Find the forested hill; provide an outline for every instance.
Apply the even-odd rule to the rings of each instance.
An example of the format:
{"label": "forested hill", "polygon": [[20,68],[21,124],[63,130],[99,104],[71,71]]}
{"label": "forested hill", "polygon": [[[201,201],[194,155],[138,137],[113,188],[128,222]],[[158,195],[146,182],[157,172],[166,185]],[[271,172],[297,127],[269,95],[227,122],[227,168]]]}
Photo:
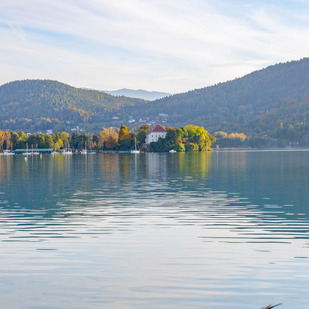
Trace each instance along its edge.
{"label": "forested hill", "polygon": [[25,80],[23,81],[16,81],[0,86],[0,128],[4,129],[32,131],[52,129],[54,130],[68,130],[80,127],[88,131],[101,129],[105,126],[112,123],[116,118],[119,112],[124,106],[132,106],[144,104],[148,101],[123,97],[116,97],[103,92],[91,90],[79,89],[56,81],[44,80]]}
{"label": "forested hill", "polygon": [[[212,133],[217,131],[238,132],[243,132],[249,135],[266,135],[275,137],[279,134],[284,134],[286,130],[301,130],[301,134],[308,130],[309,118],[309,58],[271,66],[261,70],[231,81],[177,95],[170,96],[150,103],[138,110],[138,114],[147,117],[161,113],[168,114],[168,125],[179,126],[191,123],[204,126]],[[134,108],[130,108],[131,113],[137,112]]]}
{"label": "forested hill", "polygon": [[180,127],[189,124],[203,126],[212,134],[219,131],[244,133],[248,136],[262,136],[275,139],[283,139],[288,143],[301,141],[306,137],[309,146],[309,57],[301,60],[271,66],[234,80],[149,102],[141,99],[133,99],[122,96],[118,97],[99,91],[79,89],[55,81],[41,80],[32,80],[18,81],[6,84],[0,87],[0,130],[23,130],[28,132],[45,131],[49,129],[56,131],[76,131],[97,132],[108,126],[119,127],[124,123],[129,127],[137,127],[146,122],[151,124],[158,123],[169,126]]}

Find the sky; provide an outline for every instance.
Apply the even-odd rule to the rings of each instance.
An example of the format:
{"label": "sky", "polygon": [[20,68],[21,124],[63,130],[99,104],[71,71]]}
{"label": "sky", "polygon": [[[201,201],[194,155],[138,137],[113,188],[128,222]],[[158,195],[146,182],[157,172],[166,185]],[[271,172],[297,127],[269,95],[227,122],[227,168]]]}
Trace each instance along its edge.
{"label": "sky", "polygon": [[46,79],[57,80],[76,87],[82,87],[100,90],[113,90],[125,88],[174,93],[184,92],[233,79],[277,63],[301,59],[309,56],[309,0],[270,0],[266,1],[214,0],[75,0],[11,0],[0,2],[0,85],[14,80],[35,79]]}

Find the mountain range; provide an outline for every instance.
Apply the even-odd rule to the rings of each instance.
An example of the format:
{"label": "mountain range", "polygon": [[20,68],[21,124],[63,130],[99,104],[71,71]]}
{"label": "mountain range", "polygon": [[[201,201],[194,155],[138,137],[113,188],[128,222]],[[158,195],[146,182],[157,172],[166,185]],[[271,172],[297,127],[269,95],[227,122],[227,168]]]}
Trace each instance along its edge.
{"label": "mountain range", "polygon": [[163,98],[171,95],[171,94],[164,92],[152,91],[148,91],[140,89],[138,90],[129,89],[123,88],[125,89],[121,89],[113,91],[103,91],[114,96],[124,96],[132,98],[137,98],[146,100],[151,101]]}
{"label": "mountain range", "polygon": [[276,136],[278,130],[287,129],[303,124],[302,130],[307,130],[307,123],[309,123],[309,57],[298,61],[276,64],[234,80],[168,97],[140,106],[137,113],[135,107],[125,107],[128,113],[144,118],[163,113],[168,115],[167,123],[175,126],[179,126],[190,123],[203,126],[211,132],[221,131],[234,132],[243,132],[249,136],[262,135]]}
{"label": "mountain range", "polygon": [[218,131],[233,132],[242,132],[249,136],[265,136],[275,138],[285,137],[294,141],[300,140],[309,133],[309,57],[300,60],[276,64],[233,80],[180,94],[172,95],[153,101],[130,98],[120,95],[114,96],[100,91],[79,89],[55,81],[45,80],[28,80],[11,82],[0,87],[0,129],[33,131],[51,129],[55,131],[64,130],[82,130],[96,132],[108,126],[118,126],[125,124],[132,128],[137,128],[144,123],[159,123],[169,126],[179,127],[190,123],[205,127],[211,134]]}
{"label": "mountain range", "polygon": [[140,99],[134,99],[126,97],[116,97],[100,91],[90,90],[75,88],[57,81],[45,80],[23,80],[5,84],[0,87],[0,129],[23,130],[31,132],[49,130],[57,131],[68,130],[99,131],[107,125],[111,125],[114,119],[118,119],[117,114],[124,106],[129,106],[133,105],[137,107],[141,104],[145,104],[147,101]]}

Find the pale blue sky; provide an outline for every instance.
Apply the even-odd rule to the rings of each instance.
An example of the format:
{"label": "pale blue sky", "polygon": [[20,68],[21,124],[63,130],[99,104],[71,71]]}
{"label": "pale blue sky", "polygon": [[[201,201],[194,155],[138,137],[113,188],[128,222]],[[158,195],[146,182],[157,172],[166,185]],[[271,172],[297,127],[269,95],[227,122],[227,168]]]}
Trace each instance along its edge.
{"label": "pale blue sky", "polygon": [[0,2],[0,84],[20,79],[47,79],[58,80],[77,87],[85,87],[103,90],[112,90],[123,88],[154,90],[175,93],[203,87],[235,78],[276,63],[309,57],[309,0],[246,1],[236,0],[218,0],[214,1],[202,0],[86,0],[11,0]]}

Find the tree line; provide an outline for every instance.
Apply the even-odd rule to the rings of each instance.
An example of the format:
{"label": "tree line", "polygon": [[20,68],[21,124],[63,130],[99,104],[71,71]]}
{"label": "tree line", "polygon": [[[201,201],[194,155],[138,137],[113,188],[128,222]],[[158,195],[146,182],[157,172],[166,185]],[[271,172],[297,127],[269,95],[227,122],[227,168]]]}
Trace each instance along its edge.
{"label": "tree line", "polygon": [[140,126],[136,134],[129,130],[125,124],[118,129],[110,127],[103,130],[97,135],[77,132],[70,134],[66,132],[59,132],[51,134],[43,133],[39,134],[34,133],[29,135],[22,131],[16,132],[17,131],[0,130],[0,150],[11,149],[9,150],[32,148],[52,148],[58,151],[69,148],[76,151],[84,149],[90,149],[100,151],[128,151],[135,148],[135,143],[141,149],[145,151],[164,152],[172,149],[179,152],[188,151],[211,151],[211,143],[215,142],[216,138],[210,134],[204,128],[193,125],[189,125],[178,128],[167,127],[166,130],[167,131],[166,138],[159,138],[158,142],[153,142],[148,145],[145,144],[146,135],[150,128],[148,124]]}

